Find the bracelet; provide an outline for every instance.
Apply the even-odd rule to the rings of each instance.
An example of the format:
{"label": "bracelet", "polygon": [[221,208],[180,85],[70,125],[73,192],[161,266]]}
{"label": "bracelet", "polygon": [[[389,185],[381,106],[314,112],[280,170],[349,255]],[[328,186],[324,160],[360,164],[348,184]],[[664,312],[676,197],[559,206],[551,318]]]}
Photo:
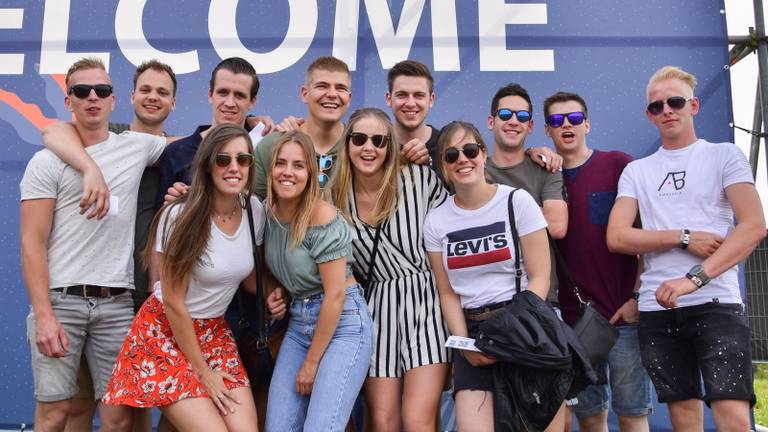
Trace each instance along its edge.
{"label": "bracelet", "polygon": [[691,234],[689,229],[683,229],[681,230],[680,241],[680,248],[684,250],[686,250],[690,242],[691,238]]}
{"label": "bracelet", "polygon": [[631,298],[638,302],[639,302],[640,293],[637,291],[633,291],[632,296]]}

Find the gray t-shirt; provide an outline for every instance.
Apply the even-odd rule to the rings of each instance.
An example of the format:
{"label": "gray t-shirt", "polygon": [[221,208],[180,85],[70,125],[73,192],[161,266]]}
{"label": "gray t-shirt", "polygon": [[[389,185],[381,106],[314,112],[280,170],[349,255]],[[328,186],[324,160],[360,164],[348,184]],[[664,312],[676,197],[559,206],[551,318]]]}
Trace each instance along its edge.
{"label": "gray t-shirt", "polygon": [[117,215],[110,215],[101,220],[87,219],[79,213],[79,202],[82,196],[82,175],[47,149],[37,152],[29,162],[20,185],[21,201],[35,199],[55,199],[52,227],[48,243],[48,263],[50,288],[63,287],[78,284],[89,284],[113,287],[133,288],[133,256],[134,228],[139,183],[145,167],[154,164],[160,156],[165,146],[166,138],[140,133],[126,132],[120,135],[110,134],[106,141],[87,147],[86,150],[100,168],[112,196],[117,198]]}
{"label": "gray t-shirt", "polygon": [[[564,201],[564,185],[561,172],[552,173],[535,164],[527,155],[522,162],[516,165],[507,167],[499,167],[489,158],[486,163],[486,179],[490,182],[507,185],[525,190],[532,195],[537,204],[541,207],[546,200],[557,200]],[[557,303],[557,295],[558,283],[554,253],[550,249],[551,263],[550,291],[547,299]]]}

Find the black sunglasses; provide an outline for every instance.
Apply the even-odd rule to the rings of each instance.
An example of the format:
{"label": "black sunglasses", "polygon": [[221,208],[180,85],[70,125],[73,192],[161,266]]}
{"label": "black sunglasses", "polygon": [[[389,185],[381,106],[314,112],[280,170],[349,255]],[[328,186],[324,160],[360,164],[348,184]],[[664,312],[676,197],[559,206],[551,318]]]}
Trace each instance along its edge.
{"label": "black sunglasses", "polygon": [[476,158],[484,147],[482,144],[474,143],[468,143],[464,144],[461,150],[455,147],[450,147],[445,151],[444,156],[444,161],[447,163],[453,163],[457,161],[459,157],[460,150],[468,159],[472,159]]}
{"label": "black sunglasses", "polygon": [[582,124],[586,120],[586,116],[584,112],[572,112],[565,114],[551,114],[546,117],[545,122],[548,126],[555,128],[559,128],[563,125],[566,118],[572,126],[576,126]]}
{"label": "black sunglasses", "polygon": [[[675,110],[679,110],[683,108],[689,100],[693,99],[687,99],[681,96],[674,96],[667,99],[666,103],[671,109]],[[661,100],[657,100],[648,104],[647,111],[653,115],[657,115],[663,112],[664,108],[665,101]]]}
{"label": "black sunglasses", "polygon": [[348,135],[349,141],[353,144],[358,147],[362,146],[370,139],[373,145],[377,148],[383,148],[388,144],[389,140],[388,136],[378,134],[374,135],[368,135],[364,133],[357,132],[353,132]]}
{"label": "black sunglasses", "polygon": [[[252,154],[248,153],[238,153],[234,158],[237,162],[240,167],[249,167],[253,164],[254,158]],[[232,159],[233,159],[233,155],[226,153],[217,153],[215,157],[215,164],[220,167],[224,168],[230,166]]]}
{"label": "black sunglasses", "polygon": [[502,108],[497,110],[494,114],[494,116],[498,116],[501,121],[507,121],[511,119],[514,114],[520,123],[525,123],[531,120],[531,114],[529,111],[525,110],[514,111],[510,109]]}
{"label": "black sunglasses", "polygon": [[74,94],[77,98],[82,99],[87,98],[90,94],[93,89],[99,98],[104,98],[108,97],[112,94],[113,90],[113,86],[106,84],[99,84],[93,85],[79,84],[77,85],[73,85],[69,87],[68,94]]}

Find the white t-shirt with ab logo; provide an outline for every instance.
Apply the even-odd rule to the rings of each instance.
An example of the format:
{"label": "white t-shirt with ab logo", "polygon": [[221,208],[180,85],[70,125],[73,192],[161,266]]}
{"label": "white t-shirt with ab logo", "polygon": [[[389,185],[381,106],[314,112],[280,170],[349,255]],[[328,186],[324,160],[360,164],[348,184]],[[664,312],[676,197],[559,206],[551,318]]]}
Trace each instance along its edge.
{"label": "white t-shirt with ab logo", "polygon": [[[629,197],[637,200],[643,229],[652,230],[679,230],[686,228],[692,231],[704,231],[726,236],[733,227],[733,212],[725,194],[726,187],[739,183],[754,183],[749,164],[741,151],[731,143],[711,143],[701,139],[683,149],[673,150],[660,149],[648,157],[631,162],[624,170],[619,182],[618,197]],[[691,267],[703,261],[686,250],[675,248],[667,251],[644,254],[644,271],[641,277],[640,301],[639,306],[641,311],[663,310],[654,297],[656,290],[664,281],[683,277]],[[699,290],[678,299],[678,307],[698,305],[710,302],[741,303],[737,267],[734,266]]]}

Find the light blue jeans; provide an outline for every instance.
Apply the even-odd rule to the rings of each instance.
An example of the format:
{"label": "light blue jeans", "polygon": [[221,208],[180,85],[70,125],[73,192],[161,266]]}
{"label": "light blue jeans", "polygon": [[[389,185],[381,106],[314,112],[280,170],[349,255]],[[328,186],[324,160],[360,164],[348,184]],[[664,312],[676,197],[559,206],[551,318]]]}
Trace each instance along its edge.
{"label": "light blue jeans", "polygon": [[289,325],[277,359],[270,386],[266,419],[266,432],[303,431],[343,431],[347,423],[356,398],[364,382],[369,366],[372,348],[371,317],[360,286],[356,285],[347,288],[343,309],[335,332],[321,360],[311,394],[307,397],[296,392],[296,378],[305,359],[314,335],[322,301],[324,297],[320,294],[304,299],[296,299],[291,303]]}
{"label": "light blue jeans", "polygon": [[578,402],[573,408],[578,418],[582,418],[594,416],[608,409],[609,396],[608,389],[610,384],[611,400],[611,406],[617,416],[646,416],[652,413],[651,382],[641,360],[637,325],[626,325],[617,327],[619,331],[619,338],[609,353],[608,362],[599,365],[600,372],[608,377],[609,384],[589,386],[577,396]]}

